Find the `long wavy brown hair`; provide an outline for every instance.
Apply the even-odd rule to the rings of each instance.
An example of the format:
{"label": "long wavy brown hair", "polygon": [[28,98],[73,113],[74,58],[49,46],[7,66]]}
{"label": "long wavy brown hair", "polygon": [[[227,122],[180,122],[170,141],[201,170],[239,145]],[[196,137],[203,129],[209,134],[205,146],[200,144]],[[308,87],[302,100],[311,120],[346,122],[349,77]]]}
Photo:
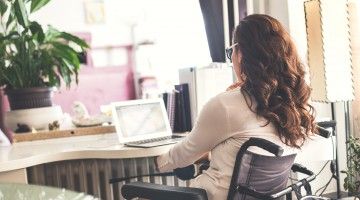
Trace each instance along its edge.
{"label": "long wavy brown hair", "polygon": [[[269,16],[256,14],[245,17],[236,28],[234,31],[234,42],[239,44],[235,48],[241,52],[240,71],[243,78],[243,83],[241,88],[241,92],[251,98],[246,98],[248,106],[259,116],[263,117],[267,120],[267,124],[272,123],[276,128],[280,138],[285,144],[293,147],[300,148],[307,137],[316,131],[314,119],[314,108],[308,102],[311,90],[305,81],[305,72],[304,67],[299,58],[296,48],[289,35],[280,22]],[[257,106],[253,108],[253,101],[255,101]]]}

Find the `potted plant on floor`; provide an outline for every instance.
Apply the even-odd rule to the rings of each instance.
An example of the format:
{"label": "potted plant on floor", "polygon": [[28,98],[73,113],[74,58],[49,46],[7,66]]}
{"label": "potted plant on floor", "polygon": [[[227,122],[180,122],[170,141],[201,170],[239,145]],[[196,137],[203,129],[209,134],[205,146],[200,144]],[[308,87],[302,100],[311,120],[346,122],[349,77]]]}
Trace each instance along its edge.
{"label": "potted plant on floor", "polygon": [[347,174],[344,180],[344,188],[349,192],[349,196],[353,196],[357,198],[358,200],[360,197],[360,139],[358,138],[350,137],[349,141],[347,143],[347,149],[349,157],[348,158],[348,169],[340,172]]}
{"label": "potted plant on floor", "polygon": [[65,32],[62,32],[50,26],[44,31],[43,27],[37,22],[29,19],[30,14],[34,13],[48,3],[51,0],[0,0],[0,86],[4,87],[9,101],[11,110],[52,106],[51,95],[54,87],[59,87],[63,81],[68,88],[74,80],[78,84],[78,74],[80,67],[78,55],[85,52],[88,47],[86,42],[75,36]]}

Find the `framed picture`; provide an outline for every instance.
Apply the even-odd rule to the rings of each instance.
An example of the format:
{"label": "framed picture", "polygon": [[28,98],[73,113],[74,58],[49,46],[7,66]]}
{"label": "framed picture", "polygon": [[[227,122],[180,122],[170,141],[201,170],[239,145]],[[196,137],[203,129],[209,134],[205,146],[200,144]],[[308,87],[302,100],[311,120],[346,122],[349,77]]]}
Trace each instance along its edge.
{"label": "framed picture", "polygon": [[84,2],[85,12],[85,19],[86,23],[91,24],[104,24],[105,22],[105,10],[104,1],[102,0],[87,0]]}

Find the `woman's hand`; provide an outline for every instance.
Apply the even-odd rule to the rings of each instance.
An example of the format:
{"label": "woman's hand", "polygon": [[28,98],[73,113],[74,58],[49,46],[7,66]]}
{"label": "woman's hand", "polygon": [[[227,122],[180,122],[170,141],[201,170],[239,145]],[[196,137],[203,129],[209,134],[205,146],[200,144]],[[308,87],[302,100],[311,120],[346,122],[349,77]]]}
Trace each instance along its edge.
{"label": "woman's hand", "polygon": [[157,171],[159,171],[158,165],[158,161],[157,161],[159,157],[160,156],[158,156],[154,158],[154,163],[156,172]]}

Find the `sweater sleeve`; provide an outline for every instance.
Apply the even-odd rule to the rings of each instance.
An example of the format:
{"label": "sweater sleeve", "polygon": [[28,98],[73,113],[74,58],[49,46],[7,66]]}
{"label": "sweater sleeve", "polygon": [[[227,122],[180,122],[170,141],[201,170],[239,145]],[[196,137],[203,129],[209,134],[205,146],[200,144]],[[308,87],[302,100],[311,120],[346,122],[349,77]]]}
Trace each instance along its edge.
{"label": "sweater sleeve", "polygon": [[180,142],[175,145],[166,153],[157,157],[157,162],[159,171],[163,172],[172,170],[176,168],[183,167],[187,166],[193,163],[206,153],[210,151],[217,145],[223,141],[227,139],[229,123],[228,125],[228,115],[226,110],[222,103],[217,96],[210,100],[203,108],[192,130],[187,137]]}

